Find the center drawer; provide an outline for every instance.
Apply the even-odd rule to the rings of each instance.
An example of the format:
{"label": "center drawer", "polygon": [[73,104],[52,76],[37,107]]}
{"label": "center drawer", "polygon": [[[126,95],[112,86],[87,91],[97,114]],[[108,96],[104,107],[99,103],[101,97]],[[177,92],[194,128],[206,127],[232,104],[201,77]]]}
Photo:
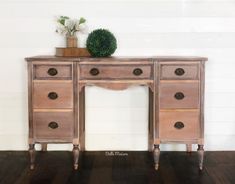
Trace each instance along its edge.
{"label": "center drawer", "polygon": [[119,64],[111,65],[104,65],[86,64],[82,65],[81,63],[80,68],[80,79],[98,79],[96,80],[104,79],[102,80],[109,79],[151,79],[152,73],[152,69],[151,65],[139,65],[135,64],[131,65],[123,64],[124,65]]}
{"label": "center drawer", "polygon": [[199,108],[199,83],[197,82],[160,82],[160,107],[161,109],[174,108]]}
{"label": "center drawer", "polygon": [[54,83],[46,82],[34,82],[33,87],[34,92],[33,95],[33,108],[72,108],[73,106],[73,86],[72,82],[67,82],[69,83],[63,82],[58,82]]}
{"label": "center drawer", "polygon": [[34,112],[33,117],[35,128],[35,135],[37,139],[63,140],[64,139],[71,139],[73,135],[73,112]]}

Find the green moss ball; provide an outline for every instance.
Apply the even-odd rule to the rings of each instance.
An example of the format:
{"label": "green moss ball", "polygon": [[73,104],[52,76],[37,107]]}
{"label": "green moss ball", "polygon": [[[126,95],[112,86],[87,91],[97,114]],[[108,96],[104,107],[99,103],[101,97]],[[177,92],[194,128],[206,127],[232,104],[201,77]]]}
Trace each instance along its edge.
{"label": "green moss ball", "polygon": [[90,54],[94,57],[107,57],[112,55],[115,51],[117,47],[117,41],[114,35],[109,31],[105,29],[96,29],[89,34],[87,39],[86,46]]}

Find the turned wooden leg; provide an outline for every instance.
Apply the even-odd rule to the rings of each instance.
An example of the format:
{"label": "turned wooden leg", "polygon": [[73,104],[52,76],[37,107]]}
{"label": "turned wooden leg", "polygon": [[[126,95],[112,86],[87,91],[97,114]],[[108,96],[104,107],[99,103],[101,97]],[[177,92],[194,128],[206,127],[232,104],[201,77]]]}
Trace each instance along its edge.
{"label": "turned wooden leg", "polygon": [[191,153],[192,151],[192,144],[186,144],[186,147],[187,153]]}
{"label": "turned wooden leg", "polygon": [[204,154],[204,150],[203,145],[198,145],[198,149],[197,152],[198,150],[199,164],[199,169],[202,170],[203,168],[203,164]]}
{"label": "turned wooden leg", "polygon": [[159,167],[159,163],[160,151],[159,145],[154,145],[153,156],[154,156],[155,170],[158,170]]}
{"label": "turned wooden leg", "polygon": [[30,162],[30,169],[33,170],[34,169],[35,157],[35,144],[29,144],[29,148]]}
{"label": "turned wooden leg", "polygon": [[77,170],[78,168],[79,153],[79,149],[78,145],[73,145],[73,149],[74,163],[74,169]]}
{"label": "turned wooden leg", "polygon": [[41,146],[41,151],[45,151],[43,152],[47,151],[47,143],[42,143]]}

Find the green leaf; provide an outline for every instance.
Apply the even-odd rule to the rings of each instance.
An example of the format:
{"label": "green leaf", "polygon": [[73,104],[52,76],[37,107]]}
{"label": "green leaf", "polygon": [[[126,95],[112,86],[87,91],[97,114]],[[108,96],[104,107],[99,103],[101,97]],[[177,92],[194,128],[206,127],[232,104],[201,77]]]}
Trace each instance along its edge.
{"label": "green leaf", "polygon": [[70,18],[66,16],[60,16],[60,18],[58,20],[59,23],[63,25],[65,24],[65,20]]}
{"label": "green leaf", "polygon": [[86,21],[86,19],[82,17],[81,17],[79,21],[79,24],[85,23]]}

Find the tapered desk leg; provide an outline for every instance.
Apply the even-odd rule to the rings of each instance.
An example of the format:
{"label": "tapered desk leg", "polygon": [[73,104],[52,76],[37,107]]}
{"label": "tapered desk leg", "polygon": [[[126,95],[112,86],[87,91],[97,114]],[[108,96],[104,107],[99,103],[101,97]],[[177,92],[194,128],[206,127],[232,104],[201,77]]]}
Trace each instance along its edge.
{"label": "tapered desk leg", "polygon": [[78,168],[79,153],[79,146],[77,145],[73,145],[73,150],[74,164],[74,169],[77,170]]}
{"label": "tapered desk leg", "polygon": [[47,152],[47,143],[42,143],[41,146],[41,151],[45,152],[46,150]]}
{"label": "tapered desk leg", "polygon": [[198,149],[197,152],[198,150],[199,164],[199,169],[202,170],[203,168],[203,164],[204,154],[204,150],[203,145],[198,145]]}
{"label": "tapered desk leg", "polygon": [[153,153],[155,166],[155,170],[158,170],[159,166],[160,151],[159,145],[154,145],[154,149]]}
{"label": "tapered desk leg", "polygon": [[186,144],[186,147],[187,153],[191,153],[192,151],[192,144]]}
{"label": "tapered desk leg", "polygon": [[30,169],[33,170],[35,165],[35,144],[29,144],[29,148],[30,162]]}

